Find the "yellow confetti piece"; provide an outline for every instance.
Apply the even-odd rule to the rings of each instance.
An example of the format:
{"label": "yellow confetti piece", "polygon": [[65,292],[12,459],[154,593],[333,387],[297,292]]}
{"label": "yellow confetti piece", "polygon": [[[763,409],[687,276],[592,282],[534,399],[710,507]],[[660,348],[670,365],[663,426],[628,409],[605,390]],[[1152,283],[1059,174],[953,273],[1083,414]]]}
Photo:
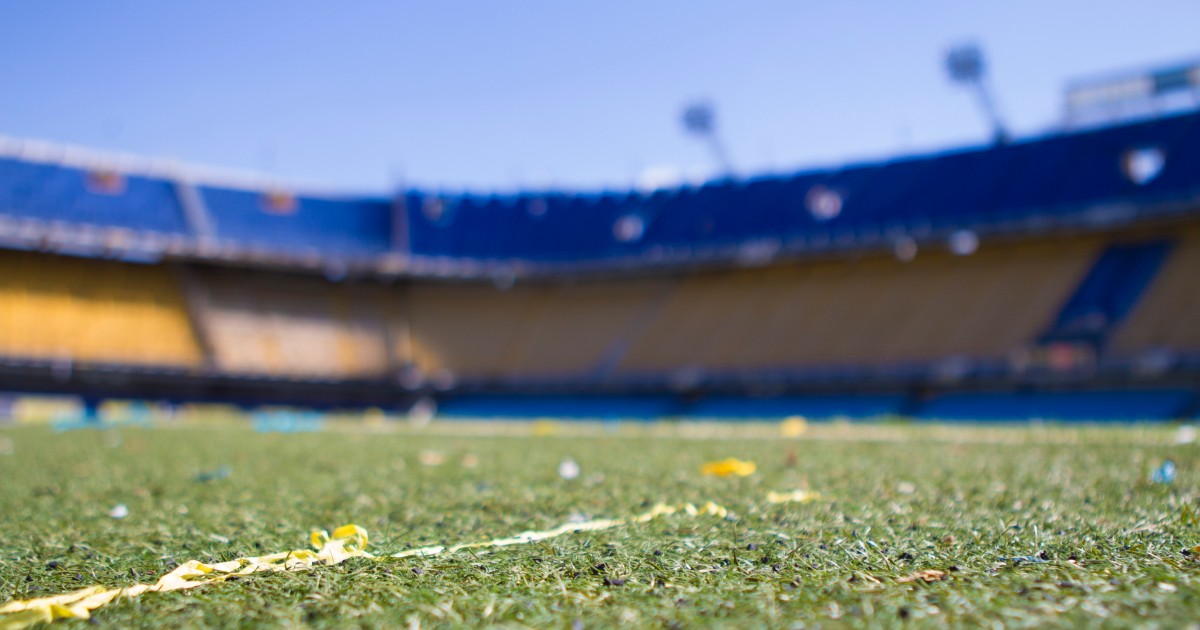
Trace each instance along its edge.
{"label": "yellow confetti piece", "polygon": [[[353,524],[342,526],[329,533],[323,530],[312,531],[310,541],[316,550],[302,549],[256,557],[248,557],[207,565],[192,559],[162,576],[154,584],[142,584],[121,588],[108,588],[97,585],[61,595],[9,602],[0,607],[0,630],[18,630],[42,623],[50,623],[59,619],[88,619],[91,612],[120,597],[137,597],[146,593],[186,590],[260,572],[305,571],[318,566],[335,565],[356,557],[377,560],[389,558],[424,557],[455,553],[461,551],[526,544],[578,532],[605,530],[625,525],[648,522],[657,518],[682,512],[690,516],[713,515],[724,519],[728,513],[727,509],[710,501],[698,508],[690,503],[678,506],[660,503],[645,512],[626,519],[599,519],[576,523],[569,523],[547,530],[522,532],[510,537],[450,546],[433,546],[402,551],[388,556],[375,556],[365,551],[369,538],[367,531]],[[768,502],[777,503],[780,496],[795,497],[797,492],[786,495],[770,493]],[[753,473],[753,463],[740,462],[749,465]]]}
{"label": "yellow confetti piece", "polygon": [[783,437],[794,438],[802,436],[807,431],[807,423],[804,417],[798,416],[792,416],[787,418],[780,423],[780,433]]}
{"label": "yellow confetti piece", "polygon": [[701,470],[702,474],[723,477],[734,475],[744,477],[753,474],[756,470],[756,464],[753,462],[740,460],[736,458],[728,458],[723,460],[706,463]]}
{"label": "yellow confetti piece", "polygon": [[558,422],[550,419],[538,419],[532,425],[532,433],[536,436],[552,436],[558,434],[560,431],[560,426]]}
{"label": "yellow confetti piece", "polygon": [[163,576],[153,584],[140,584],[123,588],[107,589],[99,585],[56,596],[10,602],[0,607],[0,630],[14,630],[66,618],[88,619],[91,611],[104,605],[119,597],[136,597],[148,592],[165,592],[188,589],[223,581],[231,577],[271,571],[298,571],[310,569],[315,566],[338,564],[352,557],[373,557],[364,550],[367,540],[366,531],[354,525],[337,528],[332,536],[324,532],[314,532],[311,538],[318,551],[298,550],[257,557],[244,558],[208,565],[192,560],[181,565]]}

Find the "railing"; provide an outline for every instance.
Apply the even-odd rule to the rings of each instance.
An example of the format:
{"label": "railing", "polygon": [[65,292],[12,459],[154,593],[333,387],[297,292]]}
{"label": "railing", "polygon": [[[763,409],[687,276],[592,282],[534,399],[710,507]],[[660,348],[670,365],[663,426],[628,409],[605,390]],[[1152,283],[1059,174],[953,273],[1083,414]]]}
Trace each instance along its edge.
{"label": "railing", "polygon": [[1062,208],[1040,208],[934,219],[926,217],[756,238],[733,242],[716,240],[701,247],[684,244],[652,244],[637,254],[556,261],[539,261],[519,258],[487,259],[429,256],[398,252],[370,255],[330,254],[315,248],[286,251],[250,246],[228,238],[206,238],[88,224],[44,220],[0,213],[0,248],[60,253],[141,262],[157,262],[165,259],[230,263],[254,267],[295,269],[327,274],[330,278],[363,277],[483,280],[537,278],[578,275],[635,274],[726,266],[763,266],[776,261],[861,251],[891,250],[899,238],[909,238],[918,247],[947,248],[950,236],[966,230],[981,238],[1052,234],[1056,232],[1109,230],[1155,220],[1200,218],[1200,188],[1157,199],[1114,199]]}

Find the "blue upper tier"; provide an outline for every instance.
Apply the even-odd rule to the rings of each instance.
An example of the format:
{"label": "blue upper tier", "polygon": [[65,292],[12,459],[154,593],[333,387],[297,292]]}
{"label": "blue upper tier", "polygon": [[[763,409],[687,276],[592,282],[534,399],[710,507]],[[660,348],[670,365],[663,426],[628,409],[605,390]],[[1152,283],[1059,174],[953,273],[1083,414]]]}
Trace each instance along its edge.
{"label": "blue upper tier", "polygon": [[695,251],[759,240],[786,242],[820,242],[884,230],[971,226],[1038,216],[1065,216],[1119,204],[1192,200],[1200,189],[1200,116],[1195,113],[990,147],[739,181],[714,181],[699,187],[640,194],[635,192],[592,194],[532,193],[509,196],[437,196],[411,191],[405,199],[411,250],[417,254],[473,258],[518,258],[538,260],[583,260],[662,251]]}
{"label": "blue upper tier", "polygon": [[172,182],[135,176],[122,176],[112,172],[90,172],[85,170],[5,158],[0,158],[0,214],[25,218],[180,234],[186,233],[188,229]]}
{"label": "blue upper tier", "polygon": [[274,196],[258,192],[207,187],[200,190],[216,235],[254,248],[287,252],[315,251],[336,255],[368,255],[385,253],[391,249],[392,229],[392,211],[390,201],[374,199],[336,199],[309,197]]}
{"label": "blue upper tier", "polygon": [[1015,143],[745,180],[714,181],[702,186],[652,192],[588,193],[542,192],[497,196],[410,191],[401,195],[402,208],[387,198],[325,198],[203,186],[185,214],[175,182],[165,179],[107,173],[0,157],[0,215],[196,236],[189,225],[207,226],[219,240],[246,248],[283,253],[321,253],[333,256],[370,256],[395,251],[429,257],[572,262],[664,254],[684,256],[756,244],[766,248],[856,242],[864,236],[983,226],[1044,217],[1083,220],[1169,203],[1192,204],[1200,197],[1200,114],[1196,112],[1092,130],[1059,134]]}

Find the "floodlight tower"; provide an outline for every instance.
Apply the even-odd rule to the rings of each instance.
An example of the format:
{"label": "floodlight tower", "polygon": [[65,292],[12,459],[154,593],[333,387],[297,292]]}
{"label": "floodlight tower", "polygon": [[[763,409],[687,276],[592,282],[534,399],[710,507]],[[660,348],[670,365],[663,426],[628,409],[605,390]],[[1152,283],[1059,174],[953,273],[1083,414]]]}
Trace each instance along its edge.
{"label": "floodlight tower", "polygon": [[725,176],[731,175],[733,171],[732,167],[724,148],[716,132],[715,111],[714,107],[710,102],[698,101],[685,106],[682,116],[682,122],[686,132],[706,140],[709,144],[715,159]]}
{"label": "floodlight tower", "polygon": [[1007,142],[1009,138],[1008,133],[997,111],[994,100],[985,80],[986,67],[982,51],[977,44],[971,43],[952,48],[947,54],[945,61],[948,74],[953,82],[967,86],[975,91],[981,106],[993,129],[994,138],[997,143]]}

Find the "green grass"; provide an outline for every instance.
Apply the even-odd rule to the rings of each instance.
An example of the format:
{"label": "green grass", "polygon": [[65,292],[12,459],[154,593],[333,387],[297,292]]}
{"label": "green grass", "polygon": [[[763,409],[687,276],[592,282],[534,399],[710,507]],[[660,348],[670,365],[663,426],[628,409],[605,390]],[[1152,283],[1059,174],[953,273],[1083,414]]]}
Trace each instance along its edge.
{"label": "green grass", "polygon": [[[686,430],[665,426],[616,433],[587,429],[538,438],[512,428],[495,435],[437,425],[425,430],[347,431],[297,435],[261,435],[237,428],[187,428],[58,434],[27,426],[0,430],[14,448],[0,459],[0,599],[41,597],[95,584],[114,586],[150,581],[186,559],[223,560],[304,546],[310,530],[354,522],[371,531],[371,551],[387,554],[414,546],[481,540],[559,524],[571,516],[618,517],[636,514],[655,502],[714,501],[732,510],[731,518],[670,516],[648,523],[471,555],[372,561],[358,559],[309,573],[267,574],[198,589],[118,601],[95,612],[93,621],[116,627],[301,625],[312,626],[482,625],[601,628],[622,622],[645,626],[888,626],[931,624],[1178,627],[1199,617],[1200,526],[1192,517],[1200,476],[1197,445],[1173,446],[1171,429],[944,428],[885,425],[814,427],[798,441],[776,438],[765,428]],[[759,473],[747,478],[719,479],[699,476],[701,463],[730,455],[756,461]],[[813,503],[769,505],[765,493],[808,486],[824,496]],[[1149,484],[1148,473],[1168,456],[1180,466],[1172,486]],[[565,455],[577,459],[584,473],[572,483],[559,478],[555,469]],[[948,572],[942,581],[901,583],[898,579],[926,568]],[[225,464],[234,470],[228,479],[198,483],[194,476]],[[441,466],[422,466],[417,455],[429,449],[446,455]],[[106,516],[120,502],[131,512],[123,521]],[[476,468],[461,465],[466,453],[479,458]]]}

